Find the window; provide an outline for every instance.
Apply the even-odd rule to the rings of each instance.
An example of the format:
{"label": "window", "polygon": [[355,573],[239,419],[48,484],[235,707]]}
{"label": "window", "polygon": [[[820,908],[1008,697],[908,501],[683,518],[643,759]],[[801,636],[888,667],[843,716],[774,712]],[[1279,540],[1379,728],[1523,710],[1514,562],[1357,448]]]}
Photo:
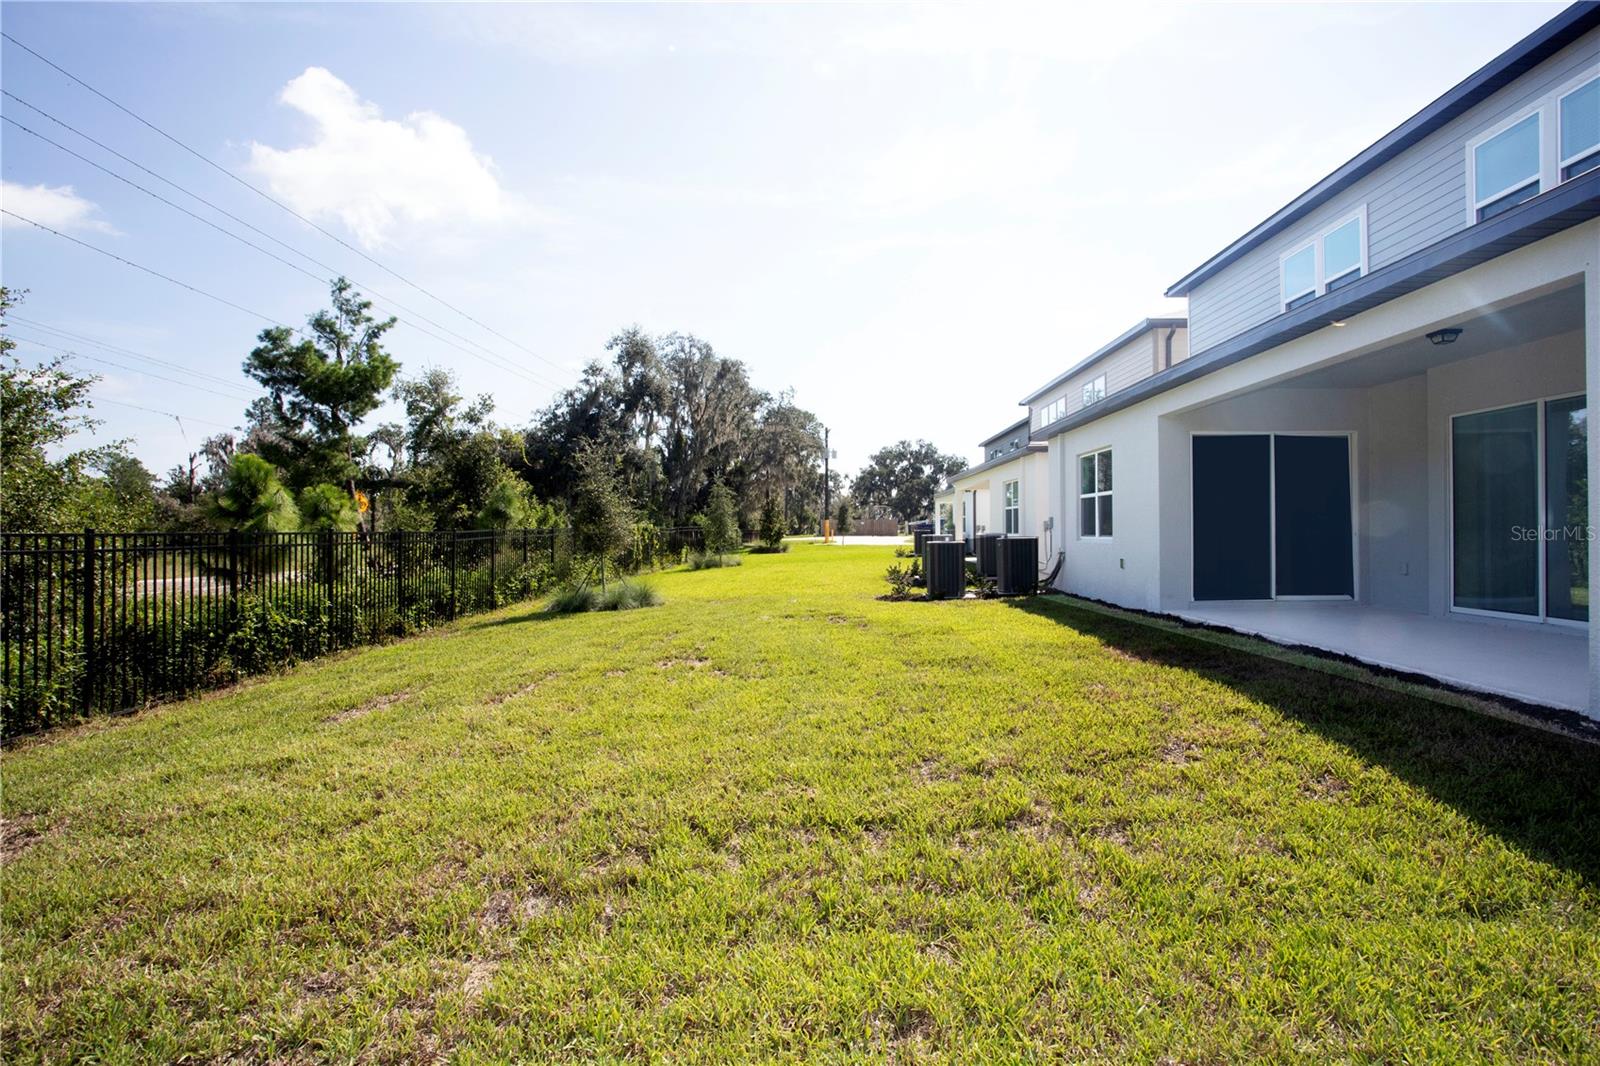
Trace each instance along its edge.
{"label": "window", "polygon": [[1004,533],[1009,534],[1015,534],[1020,533],[1020,483],[1017,479],[1004,482]]}
{"label": "window", "polygon": [[1360,218],[1352,218],[1328,233],[1322,238],[1324,291],[1331,291],[1359,277],[1362,272],[1362,227]]}
{"label": "window", "polygon": [[1538,194],[1540,190],[1541,113],[1536,111],[1507,128],[1477,143],[1471,150],[1473,166],[1473,204],[1478,222],[1492,217]]}
{"label": "window", "polygon": [[1035,416],[1035,428],[1040,428],[1061,419],[1065,414],[1066,403],[1064,398],[1060,398],[1041,408],[1037,409]]}
{"label": "window", "polygon": [[1282,264],[1283,310],[1289,310],[1315,298],[1317,294],[1316,269],[1316,246],[1311,244],[1285,258]]}
{"label": "window", "polygon": [[1524,112],[1466,143],[1469,224],[1488,220],[1568,180],[1600,168],[1600,69],[1594,68],[1534,103]]}
{"label": "window", "polygon": [[1578,394],[1452,417],[1451,423],[1451,472],[1453,607],[1459,610],[1519,615],[1536,619],[1587,622],[1590,527],[1588,523],[1586,398]]}
{"label": "window", "polygon": [[1560,98],[1560,180],[1567,180],[1600,166],[1600,78],[1594,78]]}
{"label": "window", "polygon": [[1281,309],[1287,311],[1301,306],[1326,293],[1351,283],[1366,273],[1366,211],[1364,205],[1354,213],[1339,220],[1307,243],[1284,255],[1280,261],[1281,293]]}
{"label": "window", "polygon": [[1106,394],[1106,378],[1103,374],[1085,383],[1082,388],[1082,406],[1087,407],[1104,399]]}
{"label": "window", "polygon": [[1079,536],[1085,538],[1109,538],[1112,534],[1112,451],[1107,449],[1079,457],[1080,475],[1080,521]]}

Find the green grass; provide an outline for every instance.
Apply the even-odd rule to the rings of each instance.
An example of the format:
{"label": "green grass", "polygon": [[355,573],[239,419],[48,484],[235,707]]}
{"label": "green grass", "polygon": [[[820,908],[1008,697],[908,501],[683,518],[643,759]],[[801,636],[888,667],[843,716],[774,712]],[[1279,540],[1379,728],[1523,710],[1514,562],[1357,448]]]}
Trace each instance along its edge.
{"label": "green grass", "polygon": [[787,555],[749,556],[742,568],[657,576],[665,605],[648,611],[552,616],[528,604],[391,646],[360,651],[211,696],[25,743],[4,756],[3,1040],[6,1058],[491,1060],[800,1059],[879,1061],[1596,1060],[1600,1048],[1600,750],[1559,737],[1056,602],[880,603],[891,549],[799,545]]}

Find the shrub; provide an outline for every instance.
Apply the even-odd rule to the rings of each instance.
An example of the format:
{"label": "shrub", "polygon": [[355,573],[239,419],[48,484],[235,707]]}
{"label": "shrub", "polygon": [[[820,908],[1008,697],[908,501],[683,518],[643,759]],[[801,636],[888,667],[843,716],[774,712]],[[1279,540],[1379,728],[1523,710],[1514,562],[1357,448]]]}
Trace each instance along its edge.
{"label": "shrub", "polygon": [[580,613],[593,610],[599,598],[599,593],[585,583],[561,589],[553,595],[546,607],[546,612],[554,614],[563,614]]}
{"label": "shrub", "polygon": [[720,555],[702,552],[690,554],[687,565],[692,570],[710,569],[742,565],[742,558],[737,555]]}
{"label": "shrub", "polygon": [[646,583],[625,578],[600,591],[587,584],[571,586],[556,593],[545,608],[551,614],[567,614],[600,611],[630,610],[659,605],[663,599],[654,587]]}
{"label": "shrub", "polygon": [[601,597],[596,608],[600,610],[630,610],[660,605],[662,601],[660,594],[652,585],[639,581],[624,579],[613,586]]}
{"label": "shrub", "polygon": [[890,587],[890,599],[903,599],[909,597],[912,585],[912,569],[897,563],[889,566],[885,575]]}
{"label": "shrub", "polygon": [[[746,549],[749,554],[779,554],[789,552],[790,544],[781,542],[773,547],[763,544],[757,544]],[[729,557],[730,564],[738,565],[738,557]]]}

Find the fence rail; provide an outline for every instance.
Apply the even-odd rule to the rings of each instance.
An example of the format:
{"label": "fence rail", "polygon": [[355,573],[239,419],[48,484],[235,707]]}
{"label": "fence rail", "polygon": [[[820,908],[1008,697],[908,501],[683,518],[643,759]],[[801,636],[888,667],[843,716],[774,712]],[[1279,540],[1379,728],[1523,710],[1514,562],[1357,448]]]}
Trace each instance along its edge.
{"label": "fence rail", "polygon": [[[0,533],[0,738],[86,715],[115,712],[215,686],[291,662],[408,633],[454,618],[539,594],[569,573],[573,564],[571,529],[337,533],[140,532],[136,533]],[[700,542],[697,528],[640,528],[623,561],[630,571],[679,562]]]}

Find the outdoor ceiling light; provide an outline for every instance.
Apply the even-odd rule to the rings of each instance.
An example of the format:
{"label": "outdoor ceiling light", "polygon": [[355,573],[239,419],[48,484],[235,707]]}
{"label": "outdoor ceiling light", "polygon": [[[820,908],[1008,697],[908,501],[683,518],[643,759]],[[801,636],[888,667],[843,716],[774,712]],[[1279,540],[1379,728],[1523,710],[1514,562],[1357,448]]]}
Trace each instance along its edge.
{"label": "outdoor ceiling light", "polygon": [[1447,327],[1430,332],[1426,334],[1427,338],[1433,345],[1438,346],[1452,344],[1459,338],[1463,331],[1461,328]]}
{"label": "outdoor ceiling light", "polygon": [[1346,321],[1342,320],[1330,320],[1329,325],[1335,328],[1342,328],[1346,326]]}

